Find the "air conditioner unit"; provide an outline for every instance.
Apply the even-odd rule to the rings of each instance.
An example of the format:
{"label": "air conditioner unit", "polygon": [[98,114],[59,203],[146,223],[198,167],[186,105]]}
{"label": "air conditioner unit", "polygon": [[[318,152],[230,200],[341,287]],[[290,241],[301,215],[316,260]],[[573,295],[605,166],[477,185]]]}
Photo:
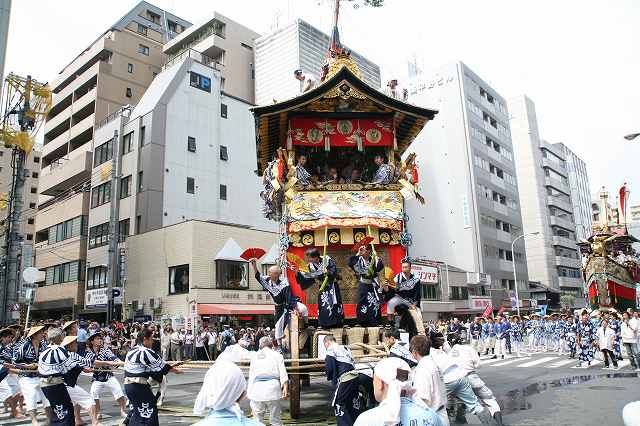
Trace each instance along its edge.
{"label": "air conditioner unit", "polygon": [[151,298],[149,301],[149,305],[151,309],[160,309],[161,305],[161,299],[157,298]]}
{"label": "air conditioner unit", "polygon": [[136,311],[140,309],[139,302],[138,300],[132,300],[131,302],[131,306],[134,311]]}

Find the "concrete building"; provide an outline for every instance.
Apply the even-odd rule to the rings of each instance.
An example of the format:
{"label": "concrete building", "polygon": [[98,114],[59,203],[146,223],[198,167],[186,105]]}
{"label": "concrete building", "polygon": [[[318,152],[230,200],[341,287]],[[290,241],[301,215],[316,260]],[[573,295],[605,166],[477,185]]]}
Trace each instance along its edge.
{"label": "concrete building", "polygon": [[216,12],[208,17],[200,23],[192,26],[181,34],[165,44],[164,51],[170,61],[181,54],[186,50],[191,49],[201,53],[211,60],[221,72],[221,88],[229,96],[233,96],[251,104],[254,104],[254,42],[260,35],[248,28]]}
{"label": "concrete building", "polygon": [[486,274],[491,285],[493,305],[498,306],[507,298],[507,290],[515,290],[513,267],[515,263],[519,288],[526,288],[528,279],[525,251],[521,242],[515,246],[515,254],[511,249],[512,240],[523,232],[520,204],[506,102],[495,90],[460,61],[443,67],[429,75],[420,75],[410,86],[411,102],[438,110],[439,114],[433,125],[425,128],[406,152],[416,152],[423,185],[422,194],[427,200],[426,205],[407,203],[408,229],[414,235],[409,254],[443,261],[467,271]]}
{"label": "concrete building", "polygon": [[[244,226],[215,222],[190,220],[130,237],[127,241],[128,248],[127,261],[128,266],[125,299],[127,318],[140,318],[147,314],[154,319],[169,318],[177,322],[189,315],[196,315],[205,320],[210,317],[237,324],[240,319],[244,323],[265,321],[273,325],[274,308],[271,298],[260,286],[253,276],[248,263],[238,256],[248,247],[271,247],[277,240],[277,234]],[[269,260],[267,255],[262,260],[263,270],[269,265],[265,262],[275,263],[275,259]]]}
{"label": "concrete building", "polygon": [[0,81],[1,79],[0,88],[0,96],[2,92],[4,80],[4,72],[9,32],[10,17],[11,11],[12,0],[0,0]]}
{"label": "concrete building", "polygon": [[562,150],[566,160],[566,169],[571,195],[571,202],[573,207],[574,221],[576,228],[576,240],[587,239],[591,234],[592,221],[591,206],[591,193],[587,171],[585,162],[565,145],[561,143],[553,144]]}
{"label": "concrete building", "polygon": [[[191,49],[167,63],[149,87],[137,106],[128,108],[107,118],[96,128],[94,136],[94,152],[88,225],[87,285],[84,314],[99,313],[103,301],[98,296],[108,284],[108,249],[111,202],[117,202],[121,257],[126,255],[126,239],[128,235],[139,234],[191,220],[214,221],[240,224],[267,231],[275,230],[276,225],[262,217],[259,201],[259,179],[252,171],[256,164],[254,120],[247,103],[220,90],[221,73],[210,59]],[[112,189],[111,174],[113,164],[114,136],[117,132],[119,154],[117,163],[118,187]],[[127,265],[134,265],[127,255]],[[123,283],[114,283],[115,288]]]}
{"label": "concrete building", "polygon": [[44,127],[44,145],[42,153],[42,169],[39,185],[40,203],[36,221],[36,267],[47,272],[47,277],[37,292],[34,307],[35,318],[43,311],[50,316],[78,313],[84,302],[84,275],[86,255],[86,240],[90,200],[89,192],[92,166],[94,139],[93,130],[100,122],[123,105],[137,103],[162,67],[163,61],[162,44],[188,27],[190,23],[146,2],[142,1],[98,37],[92,44],[69,63],[50,84],[53,92],[52,107]]}
{"label": "concrete building", "polygon": [[583,283],[580,270],[580,256],[576,241],[576,231],[566,158],[563,148],[560,144],[552,145],[540,137],[534,103],[527,96],[519,96],[509,101],[509,109],[511,116],[512,135],[519,185],[524,232],[529,234],[537,231],[538,235],[528,236],[525,240],[529,276],[531,280],[539,282],[543,285],[575,296],[577,301],[583,299]]}
{"label": "concrete building", "polygon": [[[255,90],[255,104],[264,105],[272,103],[274,99],[280,101],[297,96],[300,92],[300,85],[293,75],[294,70],[301,68],[308,74],[312,75],[319,80],[321,69],[326,57],[331,37],[301,19],[297,20],[279,29],[272,33],[259,38],[255,41],[255,69],[256,73]],[[357,64],[363,76],[363,80],[376,89],[381,88],[380,67],[356,52],[352,51],[351,55]]]}
{"label": "concrete building", "polygon": [[[639,239],[640,239],[640,205],[636,205],[634,206],[630,206],[628,211],[629,219],[628,230],[630,234]],[[640,243],[637,243],[632,246],[636,251],[636,252],[640,253]]]}

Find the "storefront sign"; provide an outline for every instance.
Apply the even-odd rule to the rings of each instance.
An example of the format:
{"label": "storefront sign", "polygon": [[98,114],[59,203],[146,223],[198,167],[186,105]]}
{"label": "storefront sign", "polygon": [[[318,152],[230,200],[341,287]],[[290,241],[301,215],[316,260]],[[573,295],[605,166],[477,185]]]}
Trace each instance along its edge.
{"label": "storefront sign", "polygon": [[437,267],[415,264],[411,264],[411,271],[421,282],[434,284],[439,282],[439,275]]}
{"label": "storefront sign", "polygon": [[491,303],[492,303],[490,298],[472,298],[470,299],[469,300],[469,308],[473,310],[480,310],[486,308],[486,307],[491,305]]}
{"label": "storefront sign", "polygon": [[480,285],[490,285],[491,283],[491,277],[489,274],[477,272],[467,272],[467,283],[469,284]]}
{"label": "storefront sign", "polygon": [[[105,288],[86,290],[85,295],[85,307],[106,307],[108,302],[108,298],[107,294],[108,288],[104,287]],[[119,287],[112,288],[113,300],[114,304],[122,304],[123,294],[123,289]]]}

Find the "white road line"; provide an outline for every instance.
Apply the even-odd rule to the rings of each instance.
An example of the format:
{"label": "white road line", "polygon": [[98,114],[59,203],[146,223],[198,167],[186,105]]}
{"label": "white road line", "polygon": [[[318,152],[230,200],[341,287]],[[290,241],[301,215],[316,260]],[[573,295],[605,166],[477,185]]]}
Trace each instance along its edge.
{"label": "white road line", "polygon": [[482,366],[500,362],[506,360],[499,358],[497,358],[495,359],[481,360],[480,365]]}
{"label": "white road line", "polygon": [[493,364],[490,366],[494,367],[506,365],[519,361],[523,360],[523,358],[513,358],[515,359],[510,359],[506,361],[501,359],[500,361],[504,361],[502,362]]}
{"label": "white road line", "polygon": [[574,363],[575,365],[576,361],[575,359],[568,358],[570,359],[566,359],[559,361],[547,366],[547,368],[558,368],[568,364]]}
{"label": "white road line", "polygon": [[539,359],[522,364],[521,364],[516,367],[528,367],[544,363],[555,359],[555,357],[544,357]]}

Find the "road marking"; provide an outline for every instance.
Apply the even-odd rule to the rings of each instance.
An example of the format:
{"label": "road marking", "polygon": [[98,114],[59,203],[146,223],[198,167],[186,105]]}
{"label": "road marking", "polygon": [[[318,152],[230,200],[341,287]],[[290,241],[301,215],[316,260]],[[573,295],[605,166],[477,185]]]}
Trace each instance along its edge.
{"label": "road marking", "polygon": [[497,358],[495,359],[481,360],[481,366],[488,365],[495,363],[502,362],[500,361],[505,361],[505,359]]}
{"label": "road marking", "polygon": [[574,359],[568,358],[570,359],[566,359],[558,361],[552,364],[547,366],[547,368],[558,368],[571,363],[575,363],[577,361]]}
{"label": "road marking", "polygon": [[502,362],[496,363],[490,366],[492,366],[493,367],[507,365],[522,360],[522,358],[513,358],[515,359],[510,359],[506,361],[501,359],[500,361],[504,361]]}
{"label": "road marking", "polygon": [[544,363],[555,359],[555,357],[544,357],[539,359],[522,364],[521,364],[516,367],[528,367]]}

